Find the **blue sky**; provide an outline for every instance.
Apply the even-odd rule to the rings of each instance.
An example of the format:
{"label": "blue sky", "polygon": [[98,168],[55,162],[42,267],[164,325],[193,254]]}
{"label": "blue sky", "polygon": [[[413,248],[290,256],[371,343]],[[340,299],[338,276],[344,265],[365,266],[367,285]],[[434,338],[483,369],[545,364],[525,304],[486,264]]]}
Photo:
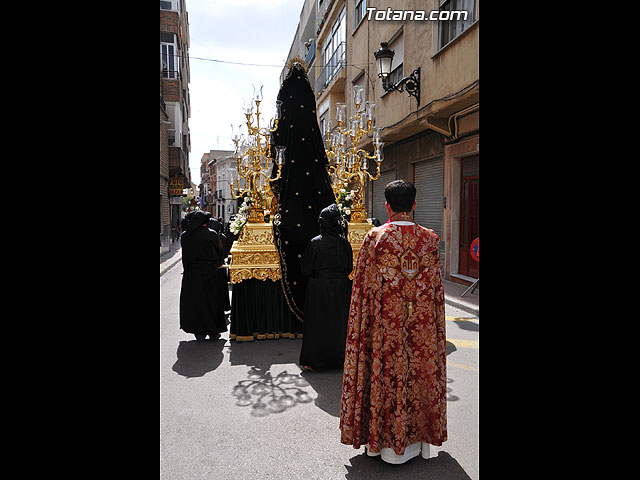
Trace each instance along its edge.
{"label": "blue sky", "polygon": [[[189,123],[191,141],[190,166],[192,181],[197,185],[200,179],[200,162],[203,154],[213,149],[232,150],[231,125],[244,124],[243,105],[252,98],[254,89],[263,85],[263,100],[261,104],[261,125],[266,124],[275,113],[275,102],[279,88],[279,78],[291,46],[299,20],[304,0],[186,0],[186,7],[189,17],[190,49],[190,81],[189,85],[191,112]],[[266,65],[277,65],[280,67],[266,67],[239,65],[202,60],[197,58]]]}

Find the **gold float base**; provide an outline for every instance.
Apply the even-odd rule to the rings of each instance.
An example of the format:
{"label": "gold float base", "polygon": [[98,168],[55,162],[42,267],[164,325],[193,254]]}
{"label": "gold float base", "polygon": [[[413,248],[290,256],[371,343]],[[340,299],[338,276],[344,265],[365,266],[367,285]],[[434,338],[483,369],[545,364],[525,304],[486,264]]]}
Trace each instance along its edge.
{"label": "gold float base", "polygon": [[[276,281],[281,278],[281,272],[278,252],[274,244],[273,232],[271,223],[247,223],[242,230],[240,236],[233,244],[231,251],[230,278],[232,285],[251,278]],[[352,248],[354,271],[358,255],[364,238],[373,226],[368,220],[364,222],[349,222],[348,231],[348,239]],[[353,270],[348,278],[353,279]]]}
{"label": "gold float base", "polygon": [[272,223],[254,223],[248,222],[243,228],[239,237],[233,244],[231,249],[230,280],[233,284],[252,278],[276,281],[281,278],[281,273],[279,257],[274,241]]}
{"label": "gold float base", "polygon": [[304,334],[298,333],[297,334],[291,333],[272,333],[260,334],[254,331],[254,334],[249,336],[241,336],[234,334],[229,335],[230,340],[233,340],[237,342],[244,342],[258,340],[283,339],[287,338],[290,339],[302,339]]}
{"label": "gold float base", "polygon": [[368,221],[364,222],[349,222],[348,227],[348,240],[351,244],[353,255],[353,269],[349,277],[349,279],[353,280],[353,275],[355,270],[358,254],[365,236],[374,226]]}

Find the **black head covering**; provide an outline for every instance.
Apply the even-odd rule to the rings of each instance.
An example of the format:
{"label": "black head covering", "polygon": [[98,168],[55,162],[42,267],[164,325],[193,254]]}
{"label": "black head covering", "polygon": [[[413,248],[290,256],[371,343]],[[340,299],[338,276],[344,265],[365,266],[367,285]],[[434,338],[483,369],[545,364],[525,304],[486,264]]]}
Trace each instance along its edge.
{"label": "black head covering", "polygon": [[212,230],[219,232],[222,230],[221,225],[219,220],[213,217],[210,217],[207,222],[207,227]]}
{"label": "black head covering", "polygon": [[[277,99],[282,101],[281,116],[277,130],[272,136],[273,144],[286,146],[285,157],[280,179],[271,184],[276,197],[277,204],[273,222],[274,238],[280,258],[283,291],[290,309],[302,321],[307,278],[301,272],[299,259],[311,238],[319,234],[318,217],[323,208],[335,201],[327,169],[327,158],[316,114],[315,96],[304,67],[296,61],[290,68],[281,86]],[[272,177],[276,176],[278,168],[274,167]]]}
{"label": "black head covering", "polygon": [[336,255],[340,256],[346,252],[346,246],[347,242],[346,237],[347,223],[340,212],[338,207],[335,203],[330,205],[322,210],[318,219],[318,221],[321,235],[335,238],[334,246]]}
{"label": "black head covering", "polygon": [[187,229],[185,233],[187,235],[191,234],[195,229],[207,223],[212,213],[206,211],[198,210],[187,215],[187,218],[190,217],[189,222]]}
{"label": "black head covering", "polygon": [[320,227],[320,233],[324,234],[326,233],[338,236],[342,236],[344,233],[344,226],[343,224],[344,220],[337,205],[334,203],[322,210],[318,219],[319,229]]}

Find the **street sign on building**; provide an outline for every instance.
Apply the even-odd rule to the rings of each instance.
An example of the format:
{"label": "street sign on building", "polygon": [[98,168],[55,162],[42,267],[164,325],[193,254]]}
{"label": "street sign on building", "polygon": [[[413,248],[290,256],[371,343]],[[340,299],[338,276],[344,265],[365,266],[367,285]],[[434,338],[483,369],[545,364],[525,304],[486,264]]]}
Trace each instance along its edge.
{"label": "street sign on building", "polygon": [[470,251],[472,258],[478,262],[479,262],[479,237],[476,237],[473,241],[470,247]]}
{"label": "street sign on building", "polygon": [[182,196],[183,194],[183,181],[182,177],[171,177],[170,180],[170,193],[169,191],[170,196]]}

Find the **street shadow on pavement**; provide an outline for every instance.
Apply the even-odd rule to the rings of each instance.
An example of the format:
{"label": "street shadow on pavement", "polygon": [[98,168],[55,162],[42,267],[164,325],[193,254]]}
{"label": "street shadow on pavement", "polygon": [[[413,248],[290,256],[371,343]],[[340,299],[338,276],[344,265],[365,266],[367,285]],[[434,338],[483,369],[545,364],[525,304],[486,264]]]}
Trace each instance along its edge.
{"label": "street shadow on pavement", "polygon": [[[279,339],[277,340],[255,340],[251,342],[231,342],[229,349],[231,365],[246,365],[250,367],[246,380],[240,381],[234,388],[232,394],[237,397],[236,406],[251,406],[253,416],[265,416],[271,413],[279,413],[300,403],[307,403],[313,401],[316,406],[334,417],[339,417],[342,385],[342,368],[316,372],[294,372],[290,373],[286,370],[273,376],[273,365],[282,364],[298,364],[302,339]],[[317,393],[315,401],[311,395],[312,389]]]}
{"label": "street shadow on pavement", "polygon": [[350,459],[351,465],[345,465],[348,472],[344,477],[348,480],[354,480],[365,479],[369,480],[394,478],[394,480],[403,479],[439,480],[443,479],[452,480],[472,480],[455,459],[449,453],[439,450],[438,455],[426,460],[419,456],[399,465],[385,463],[380,457],[369,457],[364,452]]}
{"label": "street shadow on pavement", "polygon": [[309,403],[314,399],[304,388],[309,387],[309,383],[297,373],[289,373],[285,370],[275,375],[258,367],[251,367],[248,372],[247,379],[239,381],[233,388],[231,394],[236,397],[236,405],[242,407],[249,407],[251,416],[258,417],[264,417],[271,414],[280,413],[295,406],[300,403]]}
{"label": "street shadow on pavement", "polygon": [[238,382],[233,388],[231,394],[236,397],[236,406],[249,408],[251,417],[263,417],[273,414],[281,413],[300,403],[309,403],[314,399],[305,388],[309,389],[309,384],[297,371],[289,373],[288,369],[276,374],[272,366],[282,364],[297,364],[302,340],[296,339],[268,339],[249,342],[242,342],[230,341],[229,350],[230,365],[245,365],[249,367],[246,379]]}
{"label": "street shadow on pavement", "polygon": [[[448,386],[446,388],[447,395],[447,399],[446,397],[447,402],[453,401],[457,401],[461,398],[456,395],[453,395],[451,392],[453,391],[452,387]],[[449,384],[453,383],[455,381],[451,378],[447,377],[446,381],[448,385]]]}
{"label": "street shadow on pavement", "polygon": [[188,378],[196,377],[200,377],[211,371],[215,370],[221,363],[224,356],[222,350],[225,344],[225,340],[220,339],[216,340],[207,340],[203,342],[191,341],[180,341],[176,353],[177,359],[171,369],[179,374]]}
{"label": "street shadow on pavement", "polygon": [[332,416],[338,418],[340,417],[343,369],[338,369],[326,370],[319,372],[313,372],[305,371],[300,374],[309,382],[317,394],[315,401],[315,405]]}
{"label": "street shadow on pavement", "polygon": [[453,320],[456,324],[458,326],[462,329],[468,331],[479,332],[479,324],[475,322],[467,320],[463,318],[457,318]]}
{"label": "street shadow on pavement", "polygon": [[[343,368],[312,372],[306,371],[290,373],[286,370],[277,375],[272,372],[273,365],[282,364],[298,364],[300,350],[302,341],[298,339],[279,339],[277,340],[255,340],[251,342],[230,341],[229,352],[231,365],[245,365],[249,367],[247,379],[239,382],[233,388],[232,394],[237,397],[236,405],[250,407],[252,416],[265,416],[271,413],[280,413],[300,403],[313,401],[316,406],[336,418],[340,416]],[[447,389],[447,401],[460,400],[452,392],[450,385]],[[447,355],[457,350],[454,344],[446,341]],[[311,387],[317,394],[315,400],[308,395],[310,391],[307,387]],[[452,378],[446,381],[453,382]]]}
{"label": "street shadow on pavement", "polygon": [[231,341],[228,348],[231,365],[246,365],[252,367],[257,367],[264,371],[269,370],[272,364],[297,364],[299,359],[299,355],[302,339],[282,339],[272,340],[268,339],[266,340],[256,340],[249,342],[243,342]]}

